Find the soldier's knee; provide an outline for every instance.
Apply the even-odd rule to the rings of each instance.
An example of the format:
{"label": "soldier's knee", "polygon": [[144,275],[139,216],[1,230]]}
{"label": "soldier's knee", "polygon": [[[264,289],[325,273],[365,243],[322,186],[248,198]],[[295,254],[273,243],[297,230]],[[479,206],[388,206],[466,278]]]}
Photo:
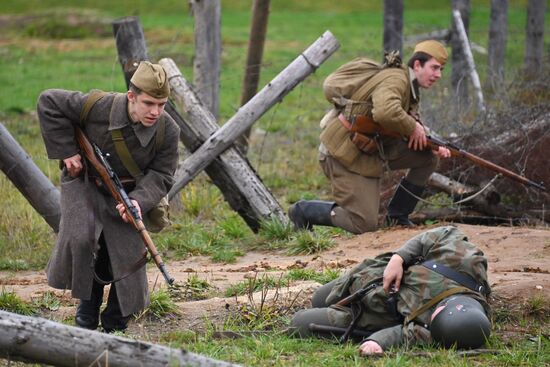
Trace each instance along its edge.
{"label": "soldier's knee", "polygon": [[326,325],[330,325],[330,323],[327,312],[327,308],[312,308],[298,311],[294,316],[291,321],[290,326],[290,331],[291,335],[303,338],[306,338],[318,333],[313,332],[310,327],[311,324]]}

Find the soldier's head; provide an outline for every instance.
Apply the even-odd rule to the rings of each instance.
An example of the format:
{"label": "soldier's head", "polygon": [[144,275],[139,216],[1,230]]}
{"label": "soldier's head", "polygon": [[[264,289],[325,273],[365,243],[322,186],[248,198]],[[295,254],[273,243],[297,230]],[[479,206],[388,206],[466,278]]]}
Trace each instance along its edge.
{"label": "soldier's head", "polygon": [[408,65],[415,73],[419,86],[425,88],[430,88],[435,82],[441,78],[441,75],[448,57],[448,54],[445,48],[440,42],[433,40],[428,40],[418,43],[415,47],[413,55],[409,60]]}
{"label": "soldier's head", "polygon": [[490,336],[491,324],[482,305],[476,300],[471,297],[463,295],[455,295],[447,298],[440,302],[432,315],[432,319],[430,327],[432,338],[437,342],[446,348],[454,347],[461,349],[477,348],[483,345],[488,337]]}
{"label": "soldier's head", "polygon": [[168,100],[170,89],[165,70],[160,65],[151,63],[147,61],[142,61],[131,78],[128,93],[128,112],[131,120],[137,123],[142,123],[145,127],[153,126],[161,115]]}

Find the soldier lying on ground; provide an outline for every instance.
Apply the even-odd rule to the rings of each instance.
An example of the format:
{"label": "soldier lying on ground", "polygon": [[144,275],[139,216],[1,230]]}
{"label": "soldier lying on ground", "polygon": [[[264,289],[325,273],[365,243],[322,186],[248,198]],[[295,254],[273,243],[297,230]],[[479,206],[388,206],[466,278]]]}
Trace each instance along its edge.
{"label": "soldier lying on ground", "polygon": [[[490,290],[487,278],[487,261],[482,252],[474,246],[460,230],[452,225],[433,229],[419,234],[408,241],[397,251],[380,255],[373,259],[367,259],[344,275],[320,287],[312,296],[312,308],[297,312],[291,322],[292,333],[301,337],[316,336],[332,338],[346,331],[357,340],[357,335],[364,335],[359,350],[360,354],[365,355],[380,353],[393,347],[423,342],[436,342],[445,347],[474,348],[482,346],[490,334],[491,324],[489,320],[490,310],[487,300]],[[343,300],[364,288],[367,292],[348,304]]]}

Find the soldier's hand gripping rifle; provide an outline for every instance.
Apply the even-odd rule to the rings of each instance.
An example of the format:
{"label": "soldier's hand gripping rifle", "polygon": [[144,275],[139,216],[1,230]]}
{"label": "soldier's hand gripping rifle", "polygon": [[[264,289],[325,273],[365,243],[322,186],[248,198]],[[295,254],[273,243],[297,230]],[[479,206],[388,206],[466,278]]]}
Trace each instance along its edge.
{"label": "soldier's hand gripping rifle", "polygon": [[[543,191],[547,191],[543,183],[537,183],[500,166],[475,155],[464,150],[454,144],[432,136],[427,135],[427,147],[433,150],[437,150],[440,146],[449,149],[452,156],[457,156],[465,158],[471,161],[475,164],[501,174],[518,182],[527,186],[531,186]],[[351,123],[351,127],[350,131],[371,137],[377,135],[401,137],[399,133],[384,128],[377,123],[370,117],[364,115],[360,115],[355,117]]]}
{"label": "soldier's hand gripping rifle", "polygon": [[91,143],[87,138],[82,130],[77,126],[75,126],[75,133],[77,141],[85,156],[100,176],[105,187],[117,203],[121,203],[124,207],[130,222],[139,233],[146,247],[158,268],[169,285],[173,284],[174,280],[168,273],[164,264],[149,234],[137,209],[128,196],[119,178],[108,162],[106,157],[95,143]]}

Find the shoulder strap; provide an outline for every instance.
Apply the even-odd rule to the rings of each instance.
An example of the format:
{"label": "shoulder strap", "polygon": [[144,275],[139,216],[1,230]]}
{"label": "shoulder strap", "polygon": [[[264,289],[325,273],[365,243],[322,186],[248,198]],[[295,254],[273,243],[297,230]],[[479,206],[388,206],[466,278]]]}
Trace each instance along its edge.
{"label": "shoulder strap", "polygon": [[442,292],[437,295],[420,307],[413,311],[410,315],[406,317],[404,323],[405,325],[413,321],[420,315],[444,299],[452,295],[459,293],[472,293],[479,294],[465,287],[460,286],[458,287],[454,287]]}
{"label": "shoulder strap", "polygon": [[81,111],[80,118],[79,122],[81,126],[83,126],[87,119],[90,111],[95,104],[97,102],[106,95],[109,93],[97,90],[93,90],[95,91],[91,91],[87,98],[82,110]]}
{"label": "shoulder strap", "polygon": [[[132,176],[134,178],[144,175],[133,158],[126,144],[122,133],[122,129],[116,129],[111,131],[112,138],[117,154],[125,167]],[[158,124],[155,139],[155,149],[158,151],[161,147],[164,141],[165,133],[165,121],[164,116],[161,116],[156,124]]]}

